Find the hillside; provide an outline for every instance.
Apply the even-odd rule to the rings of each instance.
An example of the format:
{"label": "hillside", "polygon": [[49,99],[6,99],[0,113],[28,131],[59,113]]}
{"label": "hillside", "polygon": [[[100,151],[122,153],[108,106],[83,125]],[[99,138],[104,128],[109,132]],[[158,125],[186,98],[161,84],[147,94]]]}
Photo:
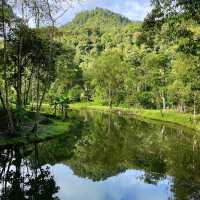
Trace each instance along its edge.
{"label": "hillside", "polygon": [[[187,21],[184,17],[180,22],[169,18],[163,20],[160,16],[164,15],[159,10],[155,10],[146,17],[143,23],[133,22],[120,15],[104,9],[98,9],[82,12],[75,17],[73,21],[61,28],[61,41],[67,47],[69,46],[75,50],[75,62],[80,68],[83,73],[83,85],[80,86],[82,90],[81,94],[85,99],[102,103],[108,105],[108,100],[115,105],[123,104],[141,106],[147,108],[152,108],[156,109],[161,108],[172,107],[182,111],[187,109],[192,110],[192,104],[196,104],[197,99],[193,99],[197,94],[198,90],[194,92],[198,81],[199,45],[199,24],[191,19]],[[197,105],[194,105],[195,114]],[[108,85],[113,86],[108,89]]]}
{"label": "hillside", "polygon": [[90,55],[93,57],[99,54],[106,49],[130,45],[134,43],[135,41],[141,25],[141,23],[137,22],[133,22],[126,18],[118,14],[105,9],[97,8],[96,9],[79,13],[71,22],[64,26],[60,28],[61,32],[61,39],[65,46],[70,46],[76,49],[76,62],[78,65],[82,63],[88,59],[90,59]]}
{"label": "hillside", "polygon": [[106,9],[98,8],[95,9],[91,11],[85,11],[78,14],[77,13],[76,17],[73,19],[74,20],[63,27],[69,28],[73,28],[72,27],[76,28],[78,27],[85,28],[89,28],[93,29],[98,27],[100,30],[105,31],[109,29],[118,28],[122,26],[124,26],[132,22],[128,19],[129,18],[124,17],[119,14],[113,12]]}

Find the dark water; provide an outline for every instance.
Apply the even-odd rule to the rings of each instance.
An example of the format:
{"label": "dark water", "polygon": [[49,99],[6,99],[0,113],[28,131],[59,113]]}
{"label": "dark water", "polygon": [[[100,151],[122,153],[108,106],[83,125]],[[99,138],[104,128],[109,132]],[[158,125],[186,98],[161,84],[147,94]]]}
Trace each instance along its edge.
{"label": "dark water", "polygon": [[108,115],[99,113],[83,111],[74,117],[70,132],[63,136],[50,141],[39,144],[23,145],[24,146],[17,145],[6,147],[0,147],[0,199],[19,200],[23,199],[38,200],[48,200],[52,199],[69,200],[175,200],[200,200],[200,139],[196,134],[186,131],[167,127],[161,124],[155,125],[131,118],[114,115]]}

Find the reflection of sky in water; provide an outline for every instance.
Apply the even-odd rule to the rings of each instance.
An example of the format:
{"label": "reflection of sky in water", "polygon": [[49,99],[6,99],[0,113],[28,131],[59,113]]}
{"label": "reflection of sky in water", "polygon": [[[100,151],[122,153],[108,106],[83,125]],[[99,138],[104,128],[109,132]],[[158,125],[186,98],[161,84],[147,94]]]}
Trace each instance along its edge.
{"label": "reflection of sky in water", "polygon": [[57,185],[60,186],[60,190],[58,196],[62,200],[122,200],[166,200],[170,199],[171,194],[170,189],[169,180],[160,181],[157,186],[145,183],[137,177],[141,177],[144,173],[140,171],[133,170],[129,170],[124,173],[114,177],[107,179],[106,181],[96,182],[78,177],[74,175],[72,170],[68,167],[64,165],[58,164],[50,168],[53,174]]}

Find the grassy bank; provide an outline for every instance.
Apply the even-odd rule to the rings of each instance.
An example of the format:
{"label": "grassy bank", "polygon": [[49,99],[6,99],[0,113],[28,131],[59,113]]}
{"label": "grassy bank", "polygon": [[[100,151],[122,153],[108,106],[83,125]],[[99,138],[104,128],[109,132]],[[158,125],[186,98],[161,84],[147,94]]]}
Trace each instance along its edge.
{"label": "grassy bank", "polygon": [[29,143],[40,142],[54,138],[68,133],[70,129],[70,125],[71,123],[70,121],[66,121],[58,120],[53,119],[52,121],[51,119],[51,123],[43,125],[39,125],[38,131],[37,134],[33,133],[28,129],[25,129],[21,131],[20,135],[12,138],[5,135],[2,135],[0,138],[0,146],[16,144],[25,144]]}
{"label": "grassy bank", "polygon": [[[200,130],[200,115],[197,115],[196,120],[194,124],[193,115],[188,113],[178,113],[172,110],[162,112],[159,110],[148,110],[132,108],[118,107],[113,107],[111,111],[108,106],[97,105],[94,103],[77,103],[75,104],[71,104],[70,107],[72,109],[87,109],[99,111],[104,112],[110,112],[117,113],[123,115],[130,115],[145,121],[150,121],[154,123],[163,122],[175,127],[177,127],[177,125],[182,126],[186,128],[192,129],[199,132]],[[60,119],[54,119],[50,117],[50,123],[46,124],[40,124],[39,129],[37,135],[29,131],[32,129],[24,129],[19,137],[12,138],[4,136],[0,136],[0,146],[5,145],[18,144],[20,143],[25,144],[33,142],[39,142],[54,138],[68,133],[72,124],[73,124],[73,120],[68,119],[64,121]],[[48,111],[49,114],[48,108],[45,104],[43,109],[44,114],[42,114],[42,120]],[[32,127],[30,124],[27,126]]]}
{"label": "grassy bank", "polygon": [[189,113],[179,113],[172,110],[169,110],[161,112],[160,110],[149,110],[132,108],[118,107],[114,107],[111,109],[107,106],[95,105],[95,103],[78,103],[74,104],[71,104],[70,107],[72,109],[88,109],[106,112],[113,112],[122,114],[127,115],[133,115],[137,117],[141,117],[146,119],[160,121],[170,123],[174,125],[178,125],[183,126],[187,128],[192,129],[196,131],[200,131],[200,115],[195,116],[197,117],[194,123],[193,116],[193,115]]}
{"label": "grassy bank", "polygon": [[31,139],[35,141],[41,141],[49,139],[65,134],[69,131],[70,123],[71,122],[59,120],[53,120],[52,123],[45,125],[40,126],[40,127],[38,131],[37,136],[33,136]]}

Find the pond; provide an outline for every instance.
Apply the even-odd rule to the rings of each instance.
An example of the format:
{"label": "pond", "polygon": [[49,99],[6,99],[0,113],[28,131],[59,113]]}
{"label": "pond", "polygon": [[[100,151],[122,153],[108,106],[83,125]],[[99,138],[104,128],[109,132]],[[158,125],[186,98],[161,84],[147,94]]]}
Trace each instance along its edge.
{"label": "pond", "polygon": [[151,123],[131,117],[87,111],[81,111],[73,115],[73,124],[65,135],[49,141],[37,144],[4,146],[0,147],[0,199],[19,200],[23,199],[44,200],[56,199],[65,200],[176,200],[196,200],[200,199],[200,137],[196,134],[180,128],[169,127],[163,124]]}

